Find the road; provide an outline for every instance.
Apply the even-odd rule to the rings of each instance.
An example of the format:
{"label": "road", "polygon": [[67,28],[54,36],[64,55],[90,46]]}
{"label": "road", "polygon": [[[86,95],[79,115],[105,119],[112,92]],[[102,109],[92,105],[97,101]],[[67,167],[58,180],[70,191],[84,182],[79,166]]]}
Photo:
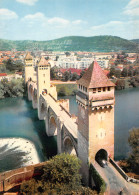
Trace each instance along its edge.
{"label": "road", "polygon": [[109,163],[107,167],[103,168],[96,162],[95,165],[94,165],[97,170],[103,178],[107,184],[107,190],[106,194],[111,195],[118,195],[121,189],[123,189],[123,194],[126,195],[139,195],[139,184],[135,184],[130,182],[127,182],[119,173],[113,166]]}

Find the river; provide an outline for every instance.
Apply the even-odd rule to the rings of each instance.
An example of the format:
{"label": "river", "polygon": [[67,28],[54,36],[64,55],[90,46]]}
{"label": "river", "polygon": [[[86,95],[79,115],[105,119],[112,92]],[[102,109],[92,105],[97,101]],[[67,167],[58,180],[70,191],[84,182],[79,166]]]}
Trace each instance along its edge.
{"label": "river", "polygon": [[[8,98],[0,100],[0,138],[25,138],[33,143],[38,154],[40,161],[43,161],[55,155],[57,150],[56,145],[56,137],[47,137],[45,130],[45,126],[44,121],[39,121],[37,115],[37,110],[33,110],[32,103],[25,98]],[[139,127],[139,88],[132,88],[134,89],[129,89],[121,91],[116,91],[115,94],[116,101],[115,106],[115,159],[118,160],[127,157],[130,149],[128,143],[129,130],[134,127]],[[0,146],[0,171],[3,171],[19,167],[23,165],[25,159],[23,158],[27,154],[23,151],[21,151],[19,147],[13,148],[13,152],[9,147],[4,153],[4,148]],[[70,98],[70,113],[77,115],[77,105],[75,100],[75,96],[67,96],[66,98]],[[16,156],[21,158],[17,159],[16,164],[15,162]],[[5,162],[5,154],[7,154],[6,163]],[[10,153],[13,154],[8,158]]]}

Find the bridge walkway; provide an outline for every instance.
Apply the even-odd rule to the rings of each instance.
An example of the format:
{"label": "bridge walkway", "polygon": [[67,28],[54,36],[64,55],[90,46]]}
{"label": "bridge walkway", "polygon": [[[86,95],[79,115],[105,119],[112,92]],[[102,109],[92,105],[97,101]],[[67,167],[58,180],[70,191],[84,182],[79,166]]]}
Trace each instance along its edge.
{"label": "bridge walkway", "polygon": [[51,108],[56,115],[65,126],[70,133],[72,136],[73,134],[73,137],[77,139],[77,124],[75,123],[70,115],[70,114],[60,107],[59,103],[58,103],[49,95],[45,95],[47,96],[42,95],[42,96],[45,100],[46,102]]}

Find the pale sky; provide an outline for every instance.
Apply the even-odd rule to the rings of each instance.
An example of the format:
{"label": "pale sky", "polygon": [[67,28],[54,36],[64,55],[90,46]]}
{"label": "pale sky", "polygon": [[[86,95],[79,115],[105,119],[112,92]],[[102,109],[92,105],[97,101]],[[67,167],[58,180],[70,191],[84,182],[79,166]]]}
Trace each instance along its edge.
{"label": "pale sky", "polygon": [[86,36],[111,35],[118,36],[127,39],[139,39],[139,0],[0,0],[0,38],[4,39],[17,40],[50,40],[67,36]]}

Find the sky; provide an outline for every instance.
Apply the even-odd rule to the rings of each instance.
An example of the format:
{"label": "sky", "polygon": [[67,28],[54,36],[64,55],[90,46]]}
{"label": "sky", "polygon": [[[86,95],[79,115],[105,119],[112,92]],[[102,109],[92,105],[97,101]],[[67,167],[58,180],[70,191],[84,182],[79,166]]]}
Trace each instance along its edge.
{"label": "sky", "polygon": [[19,40],[51,40],[67,36],[85,36],[87,37],[103,35],[109,35],[118,36],[122,38],[129,39],[139,39],[139,0],[0,0],[0,39]]}

